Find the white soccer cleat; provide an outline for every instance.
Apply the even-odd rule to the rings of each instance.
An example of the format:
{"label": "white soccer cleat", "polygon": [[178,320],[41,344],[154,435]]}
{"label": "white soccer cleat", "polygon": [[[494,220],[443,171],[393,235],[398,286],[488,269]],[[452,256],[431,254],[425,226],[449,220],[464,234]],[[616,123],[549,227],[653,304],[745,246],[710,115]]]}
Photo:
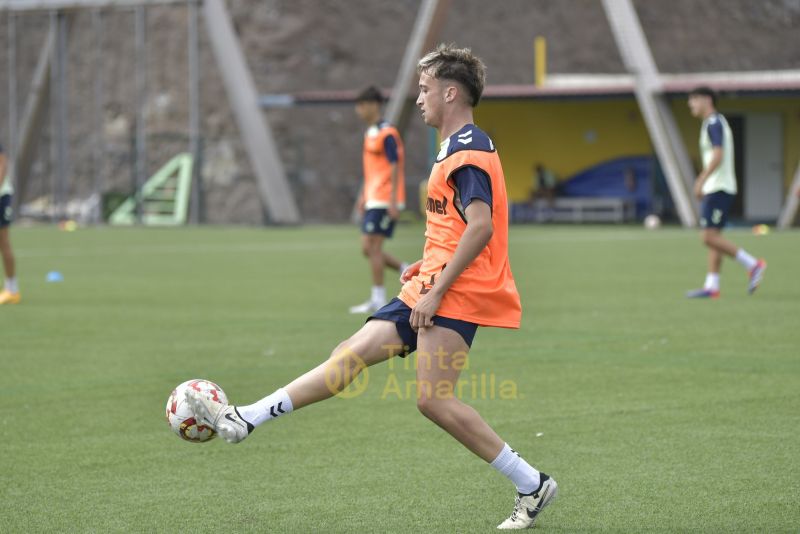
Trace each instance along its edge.
{"label": "white soccer cleat", "polygon": [[767,268],[767,264],[765,260],[759,259],[755,267],[749,272],[748,289],[748,294],[752,295],[759,286],[763,279],[765,272]]}
{"label": "white soccer cleat", "polygon": [[188,388],[185,394],[188,403],[195,416],[196,421],[211,427],[216,432],[226,441],[230,443],[238,443],[245,439],[253,430],[254,426],[241,417],[234,406],[221,403],[208,398],[198,391]]}
{"label": "white soccer cleat", "polygon": [[530,495],[517,496],[515,502],[514,508],[510,517],[496,527],[504,530],[534,528],[534,523],[540,512],[556,498],[557,492],[557,486],[556,481],[547,475],[542,473],[541,484],[538,490]]}
{"label": "white soccer cleat", "polygon": [[348,309],[351,314],[369,314],[378,311],[384,304],[379,303],[369,300],[361,304],[353,306]]}

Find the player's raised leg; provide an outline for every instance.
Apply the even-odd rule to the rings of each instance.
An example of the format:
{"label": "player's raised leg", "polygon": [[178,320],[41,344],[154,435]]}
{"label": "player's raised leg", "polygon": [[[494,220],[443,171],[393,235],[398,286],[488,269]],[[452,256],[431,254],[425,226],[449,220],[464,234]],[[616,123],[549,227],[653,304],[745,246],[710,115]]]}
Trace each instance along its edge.
{"label": "player's raised leg", "polygon": [[513,482],[518,490],[512,515],[497,527],[503,529],[515,529],[530,528],[541,510],[555,498],[557,491],[557,483],[546,474],[538,472],[496,434],[475,409],[458,398],[458,378],[465,365],[469,347],[463,337],[456,331],[445,327],[435,326],[420,329],[418,339],[417,367],[418,407],[420,412]]}
{"label": "player's raised leg", "polygon": [[376,319],[369,321],[358,331],[335,348],[327,360],[283,387],[253,404],[244,406],[225,405],[188,390],[187,399],[198,420],[212,427],[228,442],[237,443],[243,440],[259,425],[308,405],[331,397],[344,390],[364,368],[386,360],[400,353],[402,343],[394,323]]}

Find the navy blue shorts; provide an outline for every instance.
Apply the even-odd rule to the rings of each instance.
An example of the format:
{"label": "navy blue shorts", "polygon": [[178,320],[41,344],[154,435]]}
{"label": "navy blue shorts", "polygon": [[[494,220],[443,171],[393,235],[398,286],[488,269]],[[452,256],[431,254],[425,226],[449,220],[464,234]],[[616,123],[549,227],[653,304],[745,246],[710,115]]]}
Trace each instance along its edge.
{"label": "navy blue shorts", "polygon": [[0,196],[0,228],[8,227],[12,221],[12,195],[7,194],[7,195]]}
{"label": "navy blue shorts", "polygon": [[727,224],[728,215],[734,201],[735,195],[722,191],[718,191],[704,196],[702,200],[700,226],[703,228],[712,228],[721,229]]}
{"label": "navy blue shorts", "polygon": [[362,222],[361,229],[363,234],[376,234],[391,238],[394,230],[395,222],[389,215],[387,209],[382,208],[366,209]]}
{"label": "navy blue shorts", "polygon": [[[417,349],[417,334],[410,325],[411,308],[396,296],[387,304],[368,318],[367,321],[374,319],[388,320],[395,323],[397,331],[404,345],[404,351],[400,356],[404,357],[413,352]],[[478,327],[476,323],[433,315],[433,321],[435,325],[453,330],[461,336],[470,348]]]}

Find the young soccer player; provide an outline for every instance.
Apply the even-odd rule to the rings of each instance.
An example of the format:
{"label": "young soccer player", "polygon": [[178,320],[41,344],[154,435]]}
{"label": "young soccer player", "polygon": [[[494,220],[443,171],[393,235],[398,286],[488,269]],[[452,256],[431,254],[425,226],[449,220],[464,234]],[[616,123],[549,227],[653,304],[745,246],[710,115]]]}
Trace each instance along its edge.
{"label": "young soccer player", "polygon": [[405,266],[398,260],[383,250],[384,239],[392,237],[395,223],[405,201],[404,166],[404,148],[398,130],[381,118],[382,93],[372,85],[364,90],[357,98],[355,109],[357,114],[368,126],[364,136],[363,151],[363,167],[364,179],[363,192],[359,205],[363,213],[362,226],[362,252],[369,262],[372,279],[371,297],[365,302],[350,308],[350,313],[371,313],[383,307],[387,302],[384,285],[384,267],[402,272]]}
{"label": "young soccer player", "polygon": [[718,298],[720,294],[720,271],[723,254],[734,258],[747,270],[749,278],[747,291],[750,295],[758,288],[768,264],[762,259],[757,259],[722,236],[721,232],[726,223],[737,189],[734,161],[733,137],[725,117],[716,110],[716,93],[708,87],[698,87],[689,93],[688,104],[692,116],[703,119],[700,135],[700,146],[703,168],[697,177],[694,186],[694,192],[698,199],[702,200],[700,224],[702,241],[708,249],[708,271],[703,288],[688,291],[687,298]]}
{"label": "young soccer player", "polygon": [[404,284],[399,296],[372,315],[361,329],[335,348],[327,361],[252,405],[235,407],[221,404],[189,390],[187,398],[199,423],[211,425],[227,442],[241,442],[260,424],[341,392],[363,368],[399,355],[403,357],[416,350],[417,405],[420,412],[513,482],[518,493],[512,514],[497,528],[518,529],[531,527],[541,510],[555,498],[558,486],[553,478],[536,470],[496,434],[478,413],[455,395],[458,379],[478,326],[519,328],[521,313],[520,301],[508,260],[508,219],[505,180],[498,155],[490,138],[473,123],[473,109],[478,103],[484,86],[485,66],[470,50],[443,44],[418,61],[419,93],[417,101],[425,123],[437,129],[443,141],[428,183],[426,239],[422,259],[409,266],[400,276]]}
{"label": "young soccer player", "polygon": [[11,304],[17,304],[21,302],[21,297],[15,273],[15,260],[11,246],[9,234],[9,229],[12,219],[13,185],[10,178],[7,174],[7,159],[1,146],[0,149],[0,250],[5,276],[4,287],[0,295],[0,305]]}

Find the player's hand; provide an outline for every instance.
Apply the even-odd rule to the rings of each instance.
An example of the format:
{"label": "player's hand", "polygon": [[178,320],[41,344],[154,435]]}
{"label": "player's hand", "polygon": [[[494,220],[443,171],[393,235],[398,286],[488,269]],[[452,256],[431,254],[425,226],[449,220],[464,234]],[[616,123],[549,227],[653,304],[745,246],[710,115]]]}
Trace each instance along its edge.
{"label": "player's hand", "polygon": [[392,220],[397,220],[399,216],[399,210],[396,205],[397,204],[390,204],[387,211],[388,214]]}
{"label": "player's hand", "polygon": [[703,196],[702,188],[703,186],[703,181],[699,180],[699,179],[695,181],[693,189],[694,194],[698,200],[702,200]]}
{"label": "player's hand", "polygon": [[422,260],[419,260],[411,264],[401,273],[400,278],[400,282],[404,284],[419,273],[422,264]]}
{"label": "player's hand", "polygon": [[441,302],[441,297],[436,293],[432,291],[421,296],[419,300],[412,310],[410,317],[410,325],[416,332],[421,328],[433,326],[432,318],[437,312]]}

